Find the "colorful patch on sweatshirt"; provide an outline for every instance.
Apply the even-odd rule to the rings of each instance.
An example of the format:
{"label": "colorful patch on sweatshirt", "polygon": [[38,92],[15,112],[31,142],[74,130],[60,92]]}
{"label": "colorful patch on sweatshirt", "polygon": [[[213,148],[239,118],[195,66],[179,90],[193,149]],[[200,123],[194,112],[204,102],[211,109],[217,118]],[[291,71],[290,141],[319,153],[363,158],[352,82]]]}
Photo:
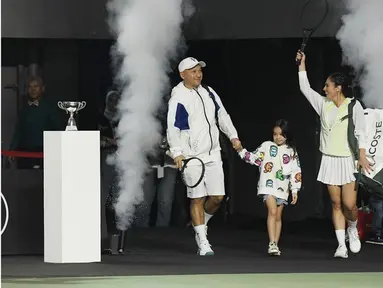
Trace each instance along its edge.
{"label": "colorful patch on sweatshirt", "polygon": [[282,158],[283,162],[283,164],[288,164],[290,161],[290,156],[286,154],[283,154]]}
{"label": "colorful patch on sweatshirt", "polygon": [[250,159],[251,153],[247,151],[246,153],[245,151],[245,155],[244,159],[247,163]]}
{"label": "colorful patch on sweatshirt", "polygon": [[276,174],[276,178],[281,181],[284,181],[285,179],[285,177],[284,177],[282,169],[281,169],[277,171]]}
{"label": "colorful patch on sweatshirt", "polygon": [[274,165],[272,162],[267,162],[264,167],[264,171],[262,172],[266,173],[270,173],[271,172]]}
{"label": "colorful patch on sweatshirt", "polygon": [[300,172],[296,174],[295,177],[295,182],[297,183],[301,182],[302,178],[301,180],[301,173]]}
{"label": "colorful patch on sweatshirt", "polygon": [[266,187],[271,187],[272,189],[273,185],[273,181],[270,179],[269,178],[266,182]]}
{"label": "colorful patch on sweatshirt", "polygon": [[278,153],[278,147],[274,145],[270,146],[270,156],[272,157],[276,157]]}

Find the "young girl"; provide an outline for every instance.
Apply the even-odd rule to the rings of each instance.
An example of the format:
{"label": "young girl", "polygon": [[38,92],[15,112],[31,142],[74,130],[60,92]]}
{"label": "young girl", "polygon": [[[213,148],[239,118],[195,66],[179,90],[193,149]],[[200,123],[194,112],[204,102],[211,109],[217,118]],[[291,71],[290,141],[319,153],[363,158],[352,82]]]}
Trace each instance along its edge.
{"label": "young girl", "polygon": [[290,133],[287,121],[282,119],[276,122],[273,129],[273,141],[267,141],[263,143],[253,152],[249,152],[245,149],[239,152],[240,157],[246,162],[259,167],[260,175],[258,186],[258,195],[263,198],[268,210],[267,225],[269,239],[268,254],[278,256],[281,254],[278,245],[280,237],[282,225],[282,213],[284,205],[289,204],[287,203],[290,189],[292,193],[292,200],[291,204],[296,204],[298,197],[298,192],[301,187],[301,170],[297,152]]}

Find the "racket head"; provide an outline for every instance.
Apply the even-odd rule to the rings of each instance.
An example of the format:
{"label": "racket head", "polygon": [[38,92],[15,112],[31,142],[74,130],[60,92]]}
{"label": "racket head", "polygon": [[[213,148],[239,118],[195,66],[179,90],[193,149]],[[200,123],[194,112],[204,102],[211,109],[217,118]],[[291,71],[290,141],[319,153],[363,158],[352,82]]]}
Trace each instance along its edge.
{"label": "racket head", "polygon": [[328,0],[307,0],[303,6],[301,12],[301,24],[303,31],[305,31],[313,33],[318,27],[322,25],[325,20],[329,10]]}
{"label": "racket head", "polygon": [[[325,20],[329,11],[329,7],[328,0],[307,0],[303,6],[301,12],[301,24],[303,32],[303,36],[301,45],[300,50],[304,52],[308,41],[311,36],[316,30]],[[295,64],[300,65],[300,61],[297,61]]]}
{"label": "racket head", "polygon": [[181,170],[180,169],[181,175],[181,179],[185,186],[189,188],[194,188],[198,186],[202,181],[204,177],[205,173],[205,165],[202,160],[197,157],[192,157],[187,159],[183,160],[183,164]]}

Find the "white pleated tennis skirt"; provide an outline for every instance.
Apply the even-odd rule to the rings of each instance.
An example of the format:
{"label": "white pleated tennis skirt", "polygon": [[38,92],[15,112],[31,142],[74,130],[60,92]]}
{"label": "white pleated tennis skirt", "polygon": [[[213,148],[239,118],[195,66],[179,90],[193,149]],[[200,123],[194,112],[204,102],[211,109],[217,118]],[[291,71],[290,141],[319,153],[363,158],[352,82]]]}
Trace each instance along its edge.
{"label": "white pleated tennis skirt", "polygon": [[318,175],[317,180],[325,184],[330,185],[337,185],[341,186],[352,182],[356,180],[354,175],[356,168],[353,156],[343,157],[331,156],[323,154],[322,156],[321,163]]}

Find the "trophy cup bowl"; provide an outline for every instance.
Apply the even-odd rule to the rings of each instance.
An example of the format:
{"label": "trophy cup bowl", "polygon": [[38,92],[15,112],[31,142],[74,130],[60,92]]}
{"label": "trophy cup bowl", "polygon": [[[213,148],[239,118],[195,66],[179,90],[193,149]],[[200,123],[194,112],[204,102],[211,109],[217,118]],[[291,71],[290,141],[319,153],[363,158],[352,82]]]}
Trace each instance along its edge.
{"label": "trophy cup bowl", "polygon": [[81,110],[86,107],[86,102],[84,101],[80,102],[76,101],[59,101],[58,103],[58,107],[63,110],[65,110],[67,114],[70,114],[66,128],[66,131],[78,131],[74,117],[74,114],[79,112]]}

